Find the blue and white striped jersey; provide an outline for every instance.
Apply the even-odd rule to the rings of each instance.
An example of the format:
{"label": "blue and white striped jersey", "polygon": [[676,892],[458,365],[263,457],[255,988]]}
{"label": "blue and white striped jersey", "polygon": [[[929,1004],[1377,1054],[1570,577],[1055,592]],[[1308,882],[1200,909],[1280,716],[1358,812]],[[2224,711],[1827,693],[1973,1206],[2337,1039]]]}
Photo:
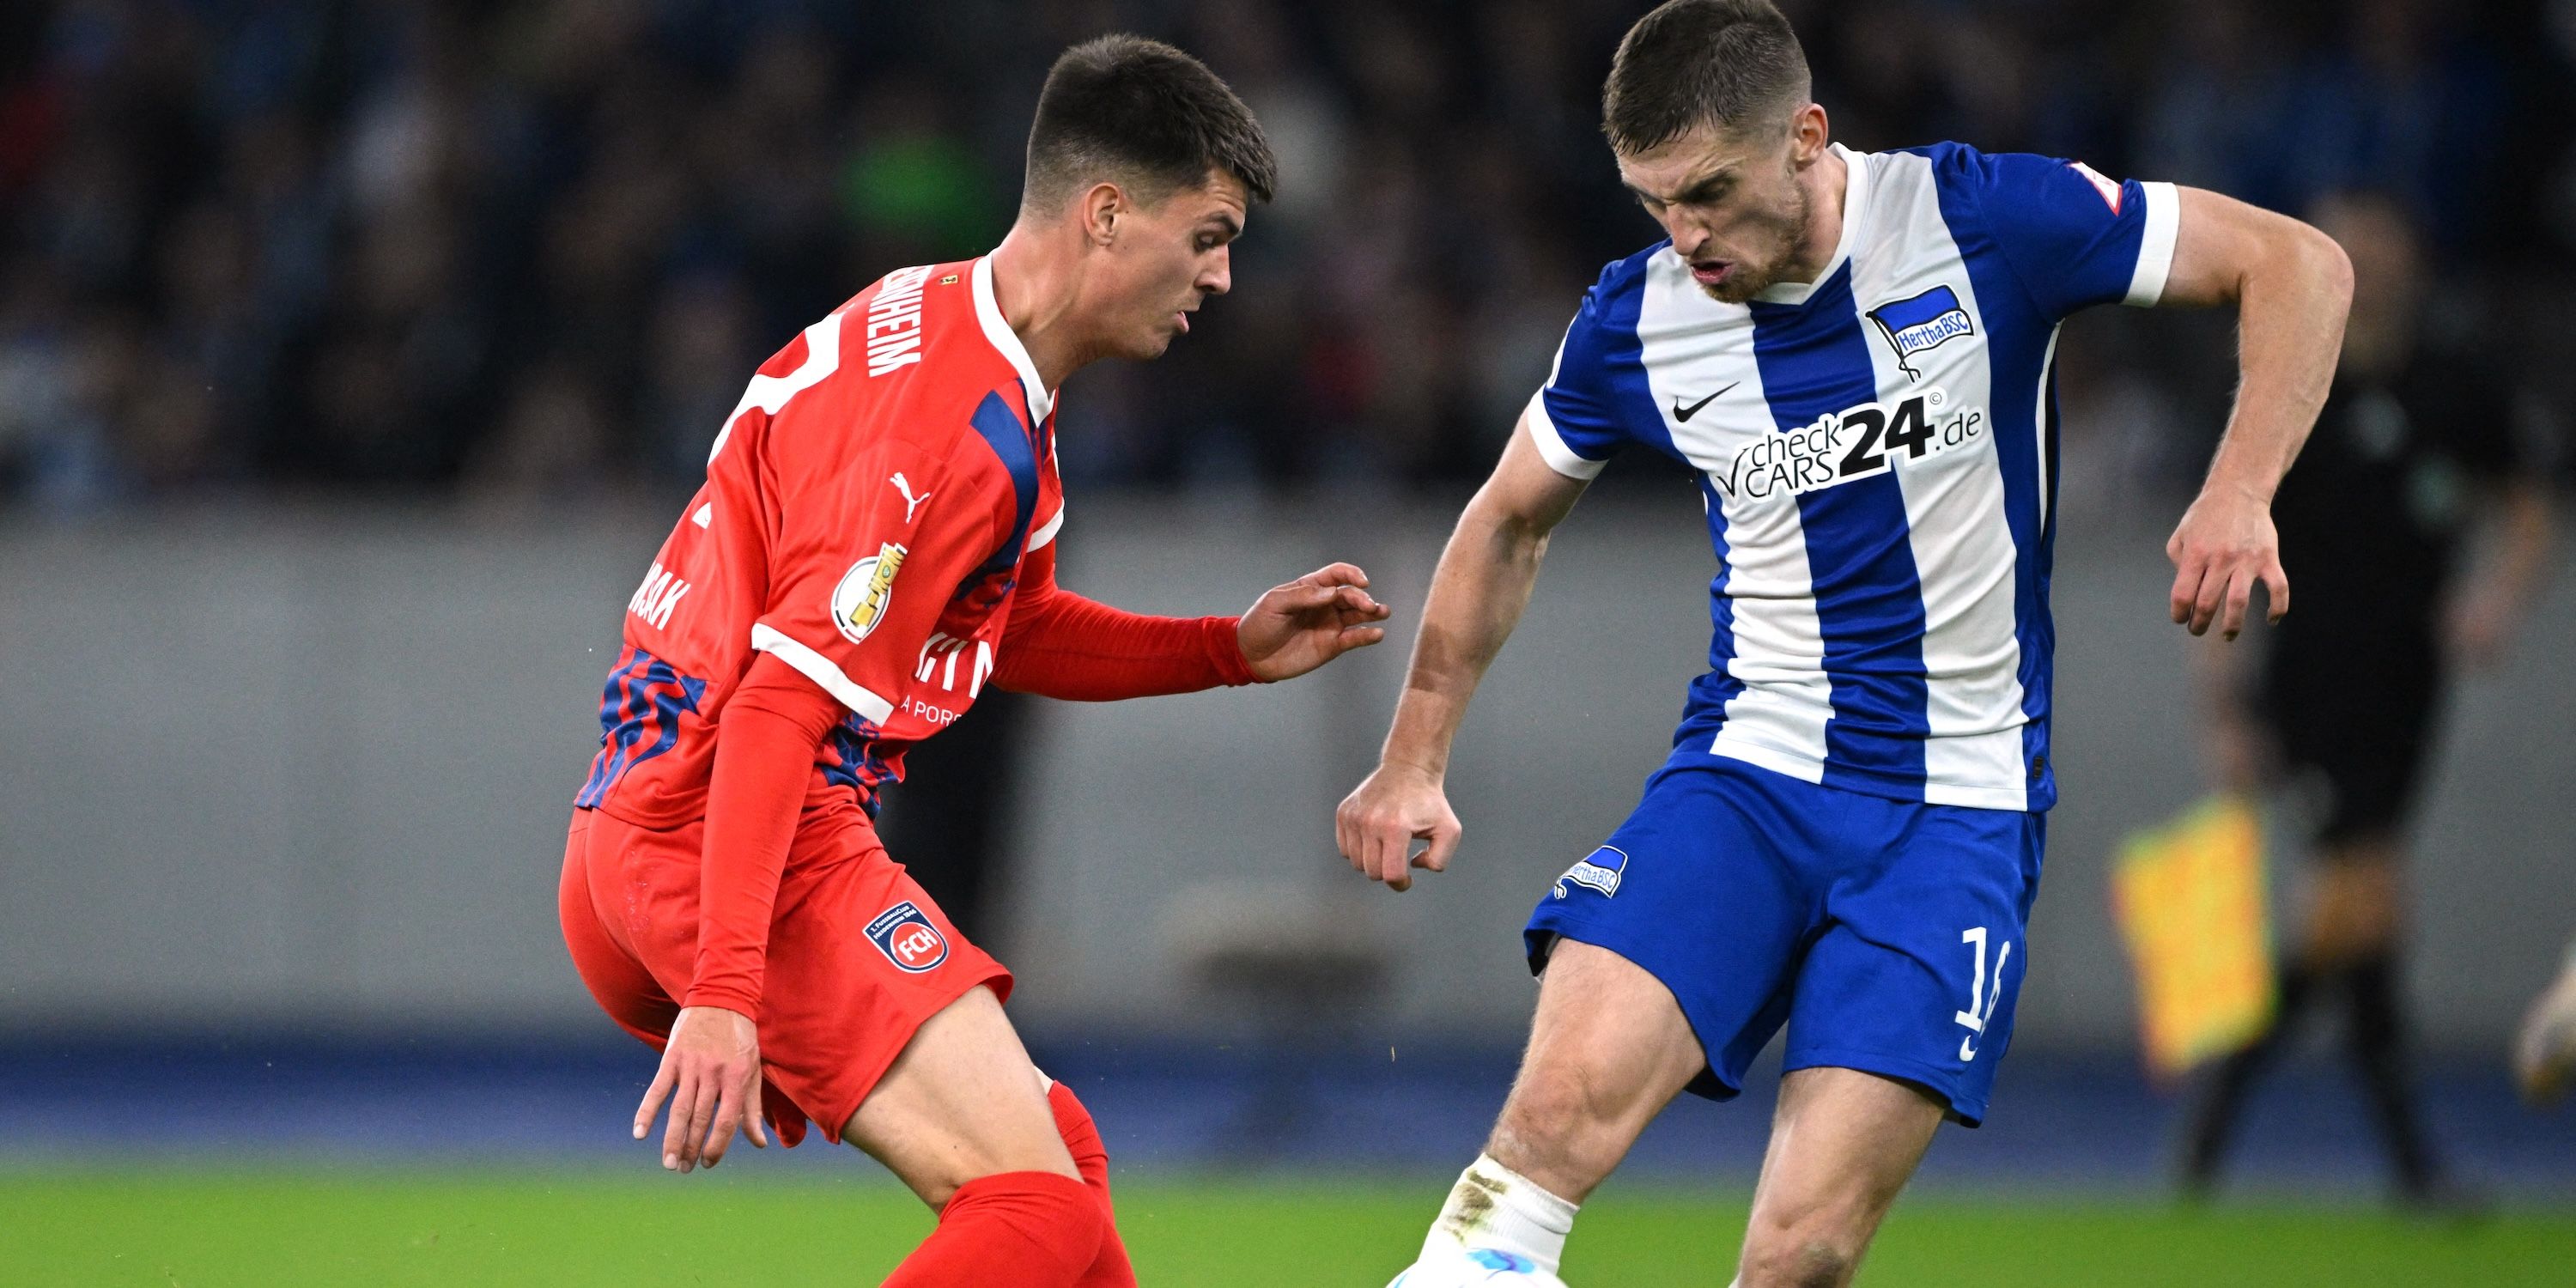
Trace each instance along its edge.
{"label": "blue and white striped jersey", "polygon": [[1586,298],[1526,419],[1542,455],[1562,474],[1589,479],[1620,446],[1638,442],[1687,463],[1698,475],[1720,572],[1711,582],[1711,671],[1694,682],[1677,740],[1799,778],[1895,799],[2013,810],[2046,810],[2056,798],[2047,752],[2053,630],[2049,611],[2057,442],[2052,363],[2060,320],[2097,302],[2157,303],[2173,256],[2179,198],[2171,184],[2115,183],[2071,162],[1945,145],[1875,155],[1836,149],[1849,168],[1840,243],[1817,282],[1776,285],[1742,306],[1709,299],[1668,242],[1610,265]]}

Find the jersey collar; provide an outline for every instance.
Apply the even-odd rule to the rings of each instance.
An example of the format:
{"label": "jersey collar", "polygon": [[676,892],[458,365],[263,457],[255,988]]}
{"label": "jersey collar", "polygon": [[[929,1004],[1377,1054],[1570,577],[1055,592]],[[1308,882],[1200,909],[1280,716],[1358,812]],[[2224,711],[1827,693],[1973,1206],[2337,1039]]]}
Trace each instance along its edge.
{"label": "jersey collar", "polygon": [[1804,305],[1820,284],[1830,279],[1850,257],[1865,210],[1869,172],[1867,157],[1835,143],[1828,146],[1845,162],[1847,173],[1838,243],[1832,256],[1813,281],[1798,283],[1777,283],[1757,294],[1754,298],[1769,303]]}
{"label": "jersey collar", "polygon": [[989,255],[975,259],[972,271],[973,298],[978,319],[988,343],[1011,363],[1023,385],[1033,423],[1043,423],[1051,413],[1053,396],[1046,388],[1022,342],[1008,324],[997,302],[992,282],[991,259]]}

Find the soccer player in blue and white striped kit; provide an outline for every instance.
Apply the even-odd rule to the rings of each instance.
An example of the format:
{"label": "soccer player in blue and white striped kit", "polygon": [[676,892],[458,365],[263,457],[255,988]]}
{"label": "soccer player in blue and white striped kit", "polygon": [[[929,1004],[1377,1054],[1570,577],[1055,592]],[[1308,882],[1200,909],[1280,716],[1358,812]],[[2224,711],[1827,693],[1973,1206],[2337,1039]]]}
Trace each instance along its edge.
{"label": "soccer player in blue and white striped kit", "polygon": [[1696,473],[1716,556],[1710,671],[1693,683],[1672,753],[1627,821],[1545,893],[1524,934],[1542,985],[1524,1065],[1483,1155],[1462,1176],[1402,1285],[1447,1288],[1519,1264],[1554,1272],[1578,1205],[1677,1092],[1732,1097],[1754,1055],[1786,1024],[1785,1077],[1737,1274],[1740,1287],[1843,1285],[1944,1117],[1980,1121],[2030,962],[2023,940],[2052,803],[2050,585],[2057,444],[2051,365],[2061,320],[2094,304],[2236,305],[2242,328],[2240,397],[2205,484],[2167,545],[2178,570],[2169,610],[2193,633],[2239,631],[2258,581],[2276,617],[2289,605],[2268,503],[2325,399],[2350,293],[2349,261],[2317,230],[2209,192],[2103,177],[2077,163],[1949,145],[1863,155],[1832,144],[1793,30],[1769,0],[1670,0],[1626,34],[1604,93],[1605,126],[1622,178],[1670,239],[1608,267],[1581,304],[1552,371],[1442,555],[1381,765],[1340,807],[1337,838],[1354,867],[1401,890],[1415,867],[1441,871],[1460,839],[1442,784],[1450,746],[1474,687],[1525,608],[1549,534],[1611,455],[1635,446],[1680,460]]}

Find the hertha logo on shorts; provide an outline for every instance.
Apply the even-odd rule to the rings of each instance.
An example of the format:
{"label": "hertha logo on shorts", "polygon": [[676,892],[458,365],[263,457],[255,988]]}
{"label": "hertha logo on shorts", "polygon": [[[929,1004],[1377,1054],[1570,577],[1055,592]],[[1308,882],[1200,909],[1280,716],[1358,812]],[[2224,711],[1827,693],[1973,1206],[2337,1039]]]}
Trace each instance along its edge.
{"label": "hertha logo on shorts", "polygon": [[1595,890],[1607,897],[1614,896],[1617,892],[1628,856],[1616,847],[1605,845],[1568,869],[1553,887],[1554,898],[1568,897],[1568,882]]}
{"label": "hertha logo on shorts", "polygon": [[908,973],[925,973],[939,966],[948,955],[949,947],[944,935],[915,903],[908,900],[891,907],[871,921],[866,929],[867,935],[898,968]]}

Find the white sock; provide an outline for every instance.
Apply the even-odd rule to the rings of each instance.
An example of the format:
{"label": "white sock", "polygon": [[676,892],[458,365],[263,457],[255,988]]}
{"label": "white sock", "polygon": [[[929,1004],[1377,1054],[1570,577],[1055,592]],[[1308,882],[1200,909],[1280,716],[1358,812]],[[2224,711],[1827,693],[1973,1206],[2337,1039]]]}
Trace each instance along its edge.
{"label": "white sock", "polygon": [[1551,1275],[1557,1272],[1578,1205],[1555,1195],[1483,1154],[1461,1174],[1423,1245],[1424,1259],[1453,1257],[1468,1248],[1490,1248],[1529,1257]]}

